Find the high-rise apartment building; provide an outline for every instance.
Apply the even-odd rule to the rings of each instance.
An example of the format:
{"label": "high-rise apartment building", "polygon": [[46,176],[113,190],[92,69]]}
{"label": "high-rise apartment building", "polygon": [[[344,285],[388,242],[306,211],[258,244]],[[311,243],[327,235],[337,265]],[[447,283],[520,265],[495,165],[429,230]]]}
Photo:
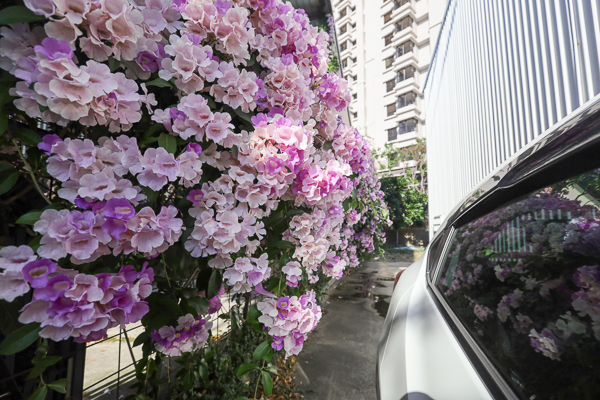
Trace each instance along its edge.
{"label": "high-rise apartment building", "polygon": [[381,148],[388,142],[400,147],[414,144],[417,138],[425,137],[423,86],[442,18],[445,10],[446,0],[332,0],[332,7],[343,76],[348,80],[352,95],[352,100],[349,108],[351,124],[370,140],[375,148]]}

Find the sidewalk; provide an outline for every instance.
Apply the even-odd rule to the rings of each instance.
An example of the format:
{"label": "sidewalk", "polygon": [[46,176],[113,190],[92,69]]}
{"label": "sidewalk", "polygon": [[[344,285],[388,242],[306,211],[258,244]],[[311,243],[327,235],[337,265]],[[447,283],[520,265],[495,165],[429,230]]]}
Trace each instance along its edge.
{"label": "sidewalk", "polygon": [[375,377],[376,349],[391,295],[395,276],[399,269],[411,265],[407,262],[368,262],[351,275],[346,275],[329,289],[329,297],[324,303],[323,317],[319,325],[309,338],[297,359],[295,378],[299,393],[303,394],[306,400],[376,400]]}

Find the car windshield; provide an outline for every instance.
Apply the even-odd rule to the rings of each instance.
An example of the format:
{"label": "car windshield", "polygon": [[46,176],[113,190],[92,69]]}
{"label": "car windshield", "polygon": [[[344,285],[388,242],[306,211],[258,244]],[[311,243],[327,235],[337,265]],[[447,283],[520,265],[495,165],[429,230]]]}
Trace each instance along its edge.
{"label": "car windshield", "polygon": [[600,170],[594,170],[535,192],[484,216],[456,230],[437,279],[436,285],[462,323],[518,395],[525,399],[600,399]]}

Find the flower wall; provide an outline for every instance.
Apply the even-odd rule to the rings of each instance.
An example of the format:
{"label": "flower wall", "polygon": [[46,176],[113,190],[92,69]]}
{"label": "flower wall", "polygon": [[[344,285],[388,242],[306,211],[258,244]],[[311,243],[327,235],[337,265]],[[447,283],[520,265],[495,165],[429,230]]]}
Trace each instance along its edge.
{"label": "flower wall", "polygon": [[[346,80],[327,72],[329,36],[311,25],[305,13],[277,0],[93,0],[25,0],[25,7],[12,6],[0,11],[0,68],[6,71],[2,76],[1,145],[4,159],[0,192],[11,195],[11,189],[28,180],[48,205],[23,214],[15,223],[31,225],[29,243],[0,249],[0,300],[24,302],[17,317],[28,337],[83,342],[105,339],[108,329],[141,321],[146,331],[134,343],[143,346],[144,356],[137,370],[140,381],[165,356],[183,356],[182,365],[204,363],[201,348],[213,335],[210,320],[219,316],[234,325],[237,317],[262,332],[266,345],[261,370],[265,374],[274,351],[288,356],[297,354],[322,316],[318,300],[327,282],[371,255],[385,239],[381,230],[389,223],[368,144],[356,130],[342,123],[338,116],[351,99]],[[222,313],[221,299],[229,295],[235,308]],[[263,376],[263,387],[267,393],[268,379]],[[149,390],[140,383],[139,392]]]}

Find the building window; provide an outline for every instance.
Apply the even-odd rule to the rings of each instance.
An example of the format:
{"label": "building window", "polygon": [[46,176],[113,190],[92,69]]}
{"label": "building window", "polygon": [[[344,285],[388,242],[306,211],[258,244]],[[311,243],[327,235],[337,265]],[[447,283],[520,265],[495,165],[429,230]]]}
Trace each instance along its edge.
{"label": "building window", "polygon": [[385,65],[386,69],[391,67],[394,61],[394,56],[390,56],[383,61],[385,61]]}
{"label": "building window", "polygon": [[416,93],[412,91],[399,96],[398,95],[396,107],[399,109],[415,103],[416,101]]}
{"label": "building window", "polygon": [[413,22],[413,20],[410,16],[406,16],[399,21],[395,23],[395,32],[399,32],[411,26]]}
{"label": "building window", "polygon": [[358,116],[358,112],[351,112],[353,118],[356,119]]}
{"label": "building window", "polygon": [[342,67],[343,68],[347,68],[348,64],[348,60],[347,58],[343,60],[342,61],[341,65]]}
{"label": "building window", "polygon": [[401,7],[406,4],[410,2],[410,0],[395,0],[394,3],[394,9],[400,8]]}
{"label": "building window", "polygon": [[395,85],[395,80],[391,80],[386,82],[386,92],[388,92],[392,91]]}
{"label": "building window", "polygon": [[344,24],[340,29],[340,35],[341,35],[347,32],[347,24]]}
{"label": "building window", "polygon": [[414,77],[415,69],[413,66],[409,66],[398,71],[396,80],[397,82],[401,82],[407,79]]}
{"label": "building window", "polygon": [[347,10],[345,7],[344,9],[340,11],[340,18],[342,18],[346,16]]}
{"label": "building window", "polygon": [[396,103],[393,103],[386,106],[387,113],[387,116],[390,116],[394,114],[396,110]]}
{"label": "building window", "polygon": [[350,40],[350,42],[354,47],[356,44],[356,40]]}
{"label": "building window", "polygon": [[342,52],[346,50],[347,48],[347,41],[346,41],[340,45],[340,51]]}
{"label": "building window", "polygon": [[355,93],[353,93],[352,96],[353,99],[357,99],[357,94]]}
{"label": "building window", "polygon": [[411,118],[406,120],[398,122],[398,135],[401,135],[407,133],[414,132],[416,129],[416,122],[414,118]]}
{"label": "building window", "polygon": [[355,64],[357,61],[357,57],[353,57],[355,58],[350,58],[350,60],[353,61],[351,62]]}
{"label": "building window", "polygon": [[392,141],[397,139],[397,128],[387,129],[388,139],[388,141]]}
{"label": "building window", "polygon": [[384,23],[385,23],[389,22],[392,18],[392,11],[389,12],[385,14],[384,13],[383,19],[384,17]]}
{"label": "building window", "polygon": [[414,46],[413,42],[409,40],[403,43],[399,46],[397,48],[397,57],[399,57],[403,55],[413,51]]}
{"label": "building window", "polygon": [[386,46],[390,44],[392,42],[393,34],[394,33],[391,33],[387,35],[384,38],[384,42]]}

